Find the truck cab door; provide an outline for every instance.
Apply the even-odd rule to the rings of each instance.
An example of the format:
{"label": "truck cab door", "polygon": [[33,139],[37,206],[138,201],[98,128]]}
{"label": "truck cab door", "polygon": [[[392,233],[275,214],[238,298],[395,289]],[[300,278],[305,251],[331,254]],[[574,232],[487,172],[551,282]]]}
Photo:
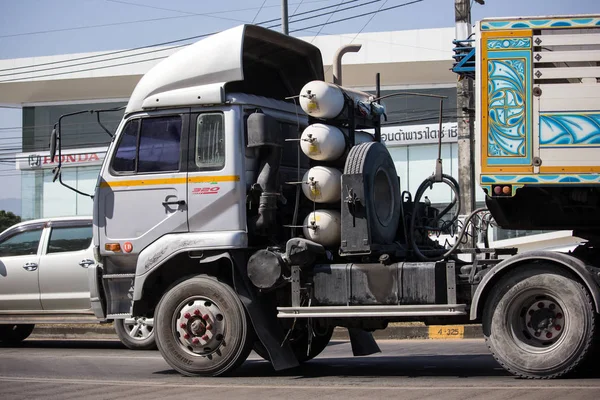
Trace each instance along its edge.
{"label": "truck cab door", "polygon": [[[188,160],[188,192],[189,206],[188,211],[190,232],[222,233],[218,237],[225,241],[214,245],[226,245],[246,234],[245,195],[245,180],[243,174],[243,160],[245,148],[243,144],[241,108],[234,106],[226,109],[207,109],[191,113]],[[213,236],[214,241],[218,236]]]}
{"label": "truck cab door", "polygon": [[40,253],[43,229],[43,224],[36,224],[5,233],[0,240],[0,310],[9,311],[41,311],[40,293],[38,279]]}
{"label": "truck cab door", "polygon": [[[142,250],[163,235],[188,231],[187,217],[188,213],[187,192],[187,146],[189,110],[183,111],[172,111],[149,114],[135,115],[122,123],[120,133],[107,155],[107,160],[103,166],[98,184],[96,204],[99,245],[101,254],[108,257],[126,253],[137,257],[127,257],[126,265],[135,266],[135,261]],[[117,256],[111,261],[121,264]]]}

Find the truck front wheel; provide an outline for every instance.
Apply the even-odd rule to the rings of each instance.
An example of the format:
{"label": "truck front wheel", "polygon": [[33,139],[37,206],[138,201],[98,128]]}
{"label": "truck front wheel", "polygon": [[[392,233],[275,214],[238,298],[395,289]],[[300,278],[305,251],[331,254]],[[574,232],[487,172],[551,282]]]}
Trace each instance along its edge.
{"label": "truck front wheel", "polygon": [[216,376],[224,374],[236,368],[246,360],[251,350],[254,339],[253,331],[241,302],[231,287],[209,276],[199,276],[181,282],[166,292],[158,305],[154,316],[156,343],[162,355],[169,365],[184,375],[193,376]]}
{"label": "truck front wheel", "polygon": [[594,336],[595,324],[595,314],[591,297],[585,287],[562,270],[550,265],[527,265],[511,272],[494,286],[486,303],[483,315],[483,329],[487,345],[496,359],[505,369],[518,376],[526,378],[554,378],[570,373],[580,365],[590,350]]}

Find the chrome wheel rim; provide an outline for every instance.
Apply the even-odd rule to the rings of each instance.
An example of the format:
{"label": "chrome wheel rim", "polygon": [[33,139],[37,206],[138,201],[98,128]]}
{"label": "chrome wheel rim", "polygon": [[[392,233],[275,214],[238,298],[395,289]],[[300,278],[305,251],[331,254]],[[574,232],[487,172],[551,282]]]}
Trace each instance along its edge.
{"label": "chrome wheel rim", "polygon": [[134,317],[132,318],[128,318],[123,321],[124,328],[131,339],[139,341],[146,340],[153,334],[154,322],[153,318],[139,317]]}
{"label": "chrome wheel rim", "polygon": [[208,356],[218,350],[225,340],[226,326],[226,320],[224,314],[215,302],[208,298],[204,297],[194,297],[183,302],[178,306],[174,315],[173,324],[173,332],[179,346],[185,351],[190,354],[198,356]]}

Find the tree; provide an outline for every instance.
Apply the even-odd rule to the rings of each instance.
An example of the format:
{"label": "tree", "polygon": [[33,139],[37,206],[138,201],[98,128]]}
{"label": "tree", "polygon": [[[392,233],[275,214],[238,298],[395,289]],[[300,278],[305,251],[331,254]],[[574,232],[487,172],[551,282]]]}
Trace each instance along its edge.
{"label": "tree", "polygon": [[20,222],[21,222],[21,217],[16,215],[15,214],[11,212],[7,212],[4,210],[0,210],[0,232],[1,232],[14,225]]}

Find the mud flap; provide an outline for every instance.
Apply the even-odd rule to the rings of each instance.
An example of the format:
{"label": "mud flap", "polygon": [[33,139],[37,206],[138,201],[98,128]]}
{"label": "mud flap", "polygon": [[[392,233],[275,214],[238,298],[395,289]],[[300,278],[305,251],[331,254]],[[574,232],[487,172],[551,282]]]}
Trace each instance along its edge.
{"label": "mud flap", "polygon": [[233,256],[232,263],[235,290],[247,311],[249,315],[256,334],[268,353],[273,367],[277,371],[297,367],[299,363],[288,342],[284,342],[285,336],[283,329],[277,320],[276,313],[268,311],[270,307],[255,294],[245,273],[246,265],[242,262],[235,262],[236,256],[231,254]]}
{"label": "mud flap", "polygon": [[382,352],[373,337],[372,333],[360,329],[354,328],[348,328],[349,335],[352,349],[354,356],[365,356]]}

